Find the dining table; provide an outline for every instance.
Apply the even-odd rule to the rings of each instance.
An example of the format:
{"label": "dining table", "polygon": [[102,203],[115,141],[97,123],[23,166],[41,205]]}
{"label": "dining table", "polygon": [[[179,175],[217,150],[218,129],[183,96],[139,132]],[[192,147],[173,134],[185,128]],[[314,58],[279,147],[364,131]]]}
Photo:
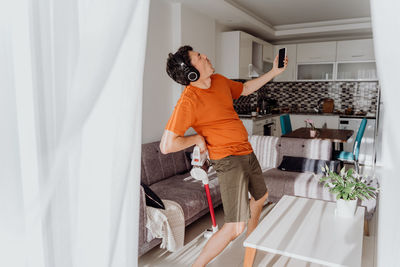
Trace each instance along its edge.
{"label": "dining table", "polygon": [[335,144],[339,144],[339,151],[343,151],[343,144],[347,142],[349,138],[353,135],[354,131],[346,129],[336,129],[320,128],[316,128],[316,134],[313,138],[310,133],[311,128],[304,127],[293,130],[292,132],[282,135],[282,137],[293,138],[313,139],[330,140],[332,143],[332,157],[335,152]]}

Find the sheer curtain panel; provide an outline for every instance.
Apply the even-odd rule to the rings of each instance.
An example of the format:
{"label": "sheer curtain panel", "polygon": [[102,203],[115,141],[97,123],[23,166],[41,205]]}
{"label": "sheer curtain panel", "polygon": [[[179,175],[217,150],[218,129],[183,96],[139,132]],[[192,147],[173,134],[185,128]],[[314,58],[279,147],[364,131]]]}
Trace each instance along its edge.
{"label": "sheer curtain panel", "polygon": [[149,0],[63,0],[1,1],[0,74],[0,157],[1,161],[0,186],[0,250],[0,266],[137,266],[137,257],[142,101],[142,83],[149,4]]}
{"label": "sheer curtain panel", "polygon": [[379,81],[381,88],[381,94],[380,117],[379,126],[382,143],[382,157],[383,167],[379,174],[381,191],[379,195],[378,208],[378,216],[376,240],[376,245],[377,253],[375,266],[379,267],[394,266],[400,266],[400,233],[399,229],[400,221],[400,213],[398,208],[399,198],[400,179],[399,170],[400,163],[399,114],[398,108],[400,99],[399,81],[398,77],[400,57],[400,48],[399,50],[400,36],[399,32],[400,26],[400,19],[399,14],[400,6],[400,2],[395,0],[371,0],[371,11],[374,45]]}

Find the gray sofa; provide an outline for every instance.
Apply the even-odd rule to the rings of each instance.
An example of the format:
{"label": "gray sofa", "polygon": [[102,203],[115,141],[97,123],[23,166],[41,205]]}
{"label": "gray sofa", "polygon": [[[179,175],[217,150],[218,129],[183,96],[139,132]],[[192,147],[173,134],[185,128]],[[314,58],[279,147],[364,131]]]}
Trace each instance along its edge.
{"label": "gray sofa", "polygon": [[[208,204],[203,185],[200,181],[194,180],[190,175],[191,165],[186,153],[192,153],[193,147],[178,152],[165,155],[160,152],[159,146],[160,142],[142,144],[141,171],[141,182],[147,185],[162,199],[167,199],[177,202],[183,209],[185,221],[185,227],[209,212]],[[161,239],[157,238],[153,238],[145,226],[147,217],[145,207],[146,203],[142,186],[141,191],[139,230],[139,257],[157,245],[161,244]],[[209,177],[209,184],[210,192],[214,208],[221,204],[221,199],[218,181],[215,174]]]}
{"label": "gray sofa", "polygon": [[[335,201],[335,196],[330,193],[318,182],[321,175],[305,172],[301,173],[297,172],[282,171],[277,168],[281,162],[284,155],[317,159],[329,160],[331,156],[332,146],[330,141],[292,138],[286,138],[263,136],[250,136],[249,140],[262,168],[264,179],[269,191],[268,201],[277,203],[283,195],[290,195],[331,201]],[[141,182],[149,186],[161,199],[167,199],[175,201],[181,205],[184,212],[186,226],[208,213],[208,206],[202,183],[189,178],[191,166],[186,153],[191,152],[193,148],[166,155],[161,154],[159,150],[159,142],[142,144],[142,163]],[[154,238],[147,242],[149,234],[145,226],[146,220],[145,197],[141,187],[139,243],[139,256],[161,243],[161,239]],[[210,189],[214,207],[221,205],[221,200],[218,181],[214,173],[210,178]],[[370,220],[375,212],[376,200],[360,201],[359,205],[366,207],[365,219]]]}
{"label": "gray sofa", "polygon": [[[286,171],[282,171],[277,168],[281,162],[284,155],[288,156],[301,157],[315,159],[330,160],[332,149],[331,141],[326,140],[291,138],[286,138],[266,136],[250,136],[249,140],[258,159],[262,169],[265,182],[269,190],[269,195],[268,200],[272,202],[277,202],[284,195],[304,197],[329,201],[336,201],[336,197],[327,190],[319,180],[323,174],[315,174],[311,172],[302,172],[304,173]],[[372,217],[376,208],[376,199],[359,201],[358,205],[365,207],[365,217],[367,223]],[[377,186],[376,183],[371,186]]]}

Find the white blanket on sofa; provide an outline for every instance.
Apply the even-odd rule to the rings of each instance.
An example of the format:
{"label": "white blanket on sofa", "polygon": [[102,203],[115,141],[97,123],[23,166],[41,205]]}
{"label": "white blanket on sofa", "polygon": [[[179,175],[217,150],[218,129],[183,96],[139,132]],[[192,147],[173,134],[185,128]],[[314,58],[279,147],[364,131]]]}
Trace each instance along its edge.
{"label": "white blanket on sofa", "polygon": [[184,218],[184,214],[182,209],[180,205],[176,202],[170,200],[166,200],[162,199],[166,210],[146,206],[147,216],[147,220],[146,227],[150,232],[153,237],[158,238],[162,238],[162,242],[159,248],[165,248],[169,251],[173,252],[183,247],[184,243],[185,222]]}

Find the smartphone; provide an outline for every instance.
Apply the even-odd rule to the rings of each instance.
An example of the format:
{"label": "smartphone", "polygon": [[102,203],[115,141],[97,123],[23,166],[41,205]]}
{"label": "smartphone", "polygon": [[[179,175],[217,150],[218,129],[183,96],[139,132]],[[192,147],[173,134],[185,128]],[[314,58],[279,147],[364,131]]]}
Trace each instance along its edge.
{"label": "smartphone", "polygon": [[286,50],[287,52],[286,48],[281,48],[280,50],[279,48],[278,64],[278,68],[283,68],[284,66],[284,61],[286,57]]}

